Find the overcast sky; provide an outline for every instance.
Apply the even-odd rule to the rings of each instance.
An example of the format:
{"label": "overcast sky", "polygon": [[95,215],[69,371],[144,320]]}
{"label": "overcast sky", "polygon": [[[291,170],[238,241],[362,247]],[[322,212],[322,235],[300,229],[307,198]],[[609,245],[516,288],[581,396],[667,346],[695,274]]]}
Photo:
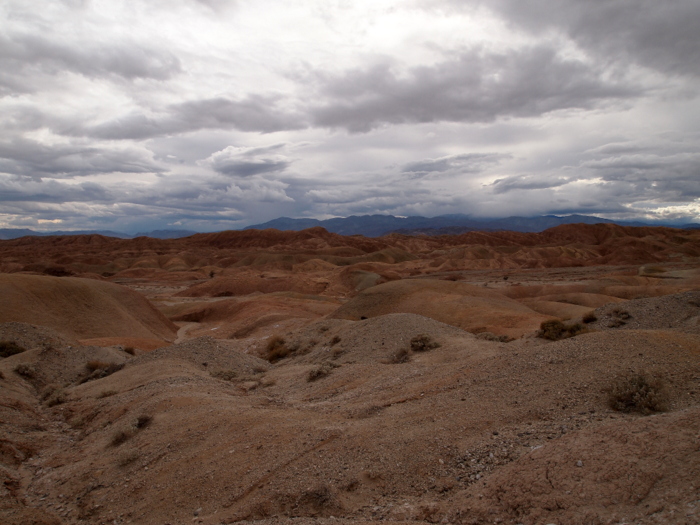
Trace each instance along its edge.
{"label": "overcast sky", "polygon": [[479,217],[581,213],[608,217],[700,220],[700,6],[699,0],[340,0],[41,0],[3,0],[0,4],[0,228],[147,230],[169,228],[209,231],[238,228],[282,216],[324,218],[362,214],[425,215],[464,213]]}

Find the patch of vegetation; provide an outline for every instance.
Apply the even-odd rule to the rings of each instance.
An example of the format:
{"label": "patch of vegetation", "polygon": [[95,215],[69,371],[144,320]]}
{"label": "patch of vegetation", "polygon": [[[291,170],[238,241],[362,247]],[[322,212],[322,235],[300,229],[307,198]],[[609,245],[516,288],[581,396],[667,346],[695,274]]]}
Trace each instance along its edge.
{"label": "patch of vegetation", "polygon": [[307,375],[307,382],[313,382],[327,376],[331,373],[332,367],[327,365],[323,365],[314,368],[309,371]]}
{"label": "patch of vegetation", "polygon": [[594,322],[598,319],[594,311],[593,311],[586,313],[582,318],[582,322],[586,324],[589,324]]}
{"label": "patch of vegetation", "polygon": [[436,341],[428,334],[419,334],[411,339],[410,344],[411,351],[418,352],[428,351],[432,349],[438,348],[442,345]]}
{"label": "patch of vegetation", "polygon": [[337,344],[341,341],[341,338],[337,335],[335,335],[330,341],[330,345],[331,347]]}
{"label": "patch of vegetation", "polygon": [[27,350],[13,341],[0,341],[0,357],[6,358],[23,352]]}
{"label": "patch of vegetation", "polygon": [[483,332],[476,334],[476,337],[481,340],[505,343],[512,341],[514,339],[506,335],[497,335],[491,332]]}
{"label": "patch of vegetation", "polygon": [[295,353],[298,349],[298,344],[288,344],[284,338],[278,335],[276,335],[271,337],[266,346],[264,357],[267,360],[272,363],[276,362]]}
{"label": "patch of vegetation", "polygon": [[409,349],[405,348],[401,348],[389,355],[386,362],[390,364],[400,364],[409,362],[411,358],[411,353]]}
{"label": "patch of vegetation", "polygon": [[135,356],[135,348],[132,346],[128,346],[123,349],[123,351],[126,353],[132,356]]}
{"label": "patch of vegetation", "polygon": [[0,379],[4,379],[5,377],[3,372],[1,370],[0,372]]}
{"label": "patch of vegetation", "polygon": [[110,443],[111,446],[116,447],[122,444],[128,440],[133,436],[134,433],[123,430],[117,430],[112,436]]}
{"label": "patch of vegetation", "polygon": [[228,381],[234,381],[237,377],[238,374],[233,370],[220,370],[209,373],[211,376],[217,379]]}
{"label": "patch of vegetation", "polygon": [[665,411],[668,406],[668,392],[665,381],[661,378],[644,372],[639,372],[616,377],[608,391],[608,404],[611,409],[627,413],[634,412],[645,414]]}
{"label": "patch of vegetation", "polygon": [[46,268],[43,272],[46,275],[58,277],[71,276],[75,274],[67,268],[60,266],[51,266]]}
{"label": "patch of vegetation", "polygon": [[140,415],[137,419],[134,426],[139,430],[145,429],[146,427],[150,426],[153,420],[153,417],[149,415]]}
{"label": "patch of vegetation", "polygon": [[628,312],[620,307],[616,307],[611,310],[610,314],[612,318],[608,324],[608,327],[612,328],[616,328],[625,325],[627,321],[631,316]]}
{"label": "patch of vegetation", "polygon": [[49,407],[53,407],[60,404],[65,403],[68,399],[67,395],[63,388],[58,385],[54,384],[50,384],[43,389],[41,393],[41,400]]}
{"label": "patch of vegetation", "polygon": [[125,452],[118,457],[117,463],[119,466],[124,467],[138,460],[141,456],[139,450],[132,449]]}
{"label": "patch of vegetation", "polygon": [[549,320],[541,323],[540,328],[537,334],[537,337],[555,341],[575,336],[589,331],[582,324],[576,323],[568,325],[558,320]]}
{"label": "patch of vegetation", "polygon": [[108,397],[110,397],[117,394],[118,392],[114,390],[105,390],[98,394],[97,398],[100,399]]}
{"label": "patch of vegetation", "polygon": [[110,441],[110,446],[115,447],[119,446],[135,436],[137,432],[150,426],[153,420],[152,416],[148,415],[141,415],[133,422],[132,426],[125,430],[118,430],[114,432]]}
{"label": "patch of vegetation", "polygon": [[90,360],[86,365],[87,375],[80,380],[78,384],[83,384],[90,381],[103,378],[108,376],[124,368],[124,363],[112,363],[95,360]]}
{"label": "patch of vegetation", "polygon": [[36,376],[36,369],[31,365],[26,364],[22,363],[24,364],[19,364],[14,368],[14,372],[26,379],[34,379]]}

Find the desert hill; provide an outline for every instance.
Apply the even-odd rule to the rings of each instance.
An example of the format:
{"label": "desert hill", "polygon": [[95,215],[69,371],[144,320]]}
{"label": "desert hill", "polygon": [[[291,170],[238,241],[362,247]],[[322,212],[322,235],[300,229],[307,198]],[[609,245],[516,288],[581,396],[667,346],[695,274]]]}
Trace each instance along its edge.
{"label": "desert hill", "polygon": [[0,322],[24,322],[49,327],[66,337],[76,339],[86,339],[104,337],[131,337],[149,339],[173,340],[177,328],[157,310],[141,295],[126,288],[110,283],[74,278],[58,278],[45,276],[0,274]]}
{"label": "desert hill", "polygon": [[379,238],[346,237],[317,228],[292,233],[272,230],[201,234],[182,239],[115,239],[101,236],[35,237],[0,242],[0,523],[11,525],[160,524],[408,524],[686,524],[700,521],[700,231],[597,225],[564,225],[541,233],[473,232],[451,236],[415,237],[394,234]]}

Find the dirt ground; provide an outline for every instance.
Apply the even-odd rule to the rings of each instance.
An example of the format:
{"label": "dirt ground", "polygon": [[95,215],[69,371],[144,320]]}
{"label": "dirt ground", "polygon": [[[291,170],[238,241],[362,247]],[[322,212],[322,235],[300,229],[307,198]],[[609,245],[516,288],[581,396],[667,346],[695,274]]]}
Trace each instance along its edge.
{"label": "dirt ground", "polygon": [[[0,286],[13,286],[14,301],[40,303],[25,320],[10,316],[23,310],[6,300],[0,312],[0,348],[8,354],[0,363],[0,524],[306,524],[374,523],[545,524],[700,524],[700,261],[689,251],[681,261],[673,253],[614,264],[538,267],[524,261],[521,267],[483,267],[512,249],[494,242],[488,254],[447,239],[439,249],[426,247],[427,240],[401,240],[401,253],[387,241],[324,238],[322,246],[313,234],[294,237],[296,255],[273,256],[270,239],[247,232],[245,257],[223,263],[212,254],[227,249],[232,239],[223,235],[206,242],[219,243],[207,257],[185,253],[158,255],[159,244],[119,244],[120,256],[107,257],[113,242],[61,241],[63,266],[122,264],[130,267],[112,276],[52,277],[32,269],[1,274]],[[568,229],[546,237],[546,247],[522,244],[533,258],[539,249],[550,254],[573,233]],[[607,237],[586,229],[587,253],[603,254]],[[0,260],[7,272],[21,263],[17,242]],[[647,231],[620,245],[640,249],[653,233]],[[541,322],[558,322],[550,332],[538,332]],[[83,250],[70,256],[65,246]]]}

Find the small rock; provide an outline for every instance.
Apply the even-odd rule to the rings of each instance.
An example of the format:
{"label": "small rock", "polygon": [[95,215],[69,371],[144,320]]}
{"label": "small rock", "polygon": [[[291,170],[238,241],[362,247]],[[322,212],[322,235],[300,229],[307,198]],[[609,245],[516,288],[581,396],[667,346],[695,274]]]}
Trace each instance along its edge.
{"label": "small rock", "polygon": [[576,466],[579,467],[583,467],[583,462],[580,460],[579,459],[576,463]]}
{"label": "small rock", "polygon": [[194,516],[200,516],[198,515],[202,512],[202,508],[201,507],[197,509],[193,512]]}

